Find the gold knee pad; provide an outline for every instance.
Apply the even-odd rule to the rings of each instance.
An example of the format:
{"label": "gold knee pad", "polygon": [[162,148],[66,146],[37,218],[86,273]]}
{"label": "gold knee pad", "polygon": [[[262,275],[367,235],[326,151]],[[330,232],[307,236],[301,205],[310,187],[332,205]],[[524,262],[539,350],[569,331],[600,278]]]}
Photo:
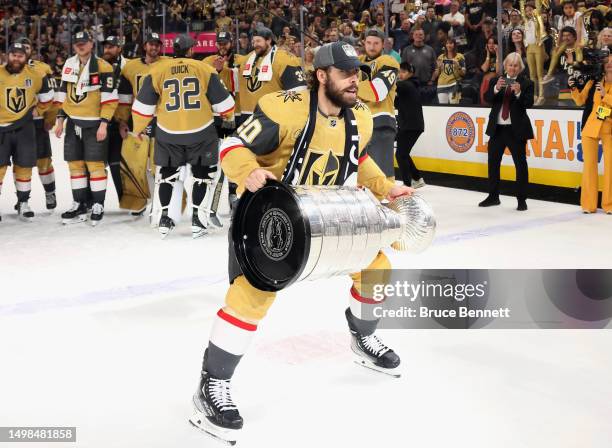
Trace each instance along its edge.
{"label": "gold knee pad", "polygon": [[48,158],[37,159],[37,168],[39,173],[46,173],[50,171],[53,167],[52,160],[48,156]]}
{"label": "gold knee pad", "polygon": [[88,161],[84,163],[86,163],[87,169],[90,174],[90,177],[94,178],[97,177],[105,177],[106,175],[105,163],[104,162],[96,161]]}
{"label": "gold knee pad", "polygon": [[2,184],[4,178],[8,167],[6,166],[0,166],[0,184]]}
{"label": "gold knee pad", "polygon": [[69,169],[71,176],[76,176],[85,175],[86,173],[85,161],[69,161],[68,163]]}
{"label": "gold knee pad", "polygon": [[[391,264],[389,260],[383,252],[379,252],[372,262],[364,269],[369,270],[379,270],[381,277],[379,278],[375,278],[369,275],[368,280],[371,282],[375,281],[378,284],[383,284],[387,283],[391,266]],[[365,292],[362,291],[362,276],[361,272],[354,273],[350,275],[353,281],[353,288],[361,295],[367,295],[367,291]]]}
{"label": "gold knee pad", "polygon": [[30,181],[32,176],[32,168],[30,167],[23,167],[16,165],[14,165],[13,169],[15,178],[24,181]]}
{"label": "gold knee pad", "polygon": [[225,300],[226,306],[224,309],[225,312],[239,319],[249,323],[256,324],[265,317],[268,310],[276,297],[276,293],[260,290],[252,286],[244,276],[240,275],[234,281],[228,290]]}

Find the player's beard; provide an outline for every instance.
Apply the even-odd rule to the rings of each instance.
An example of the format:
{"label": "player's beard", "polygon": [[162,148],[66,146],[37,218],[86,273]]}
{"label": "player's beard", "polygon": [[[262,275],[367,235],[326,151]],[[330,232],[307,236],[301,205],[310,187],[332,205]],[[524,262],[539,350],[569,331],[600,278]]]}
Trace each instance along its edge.
{"label": "player's beard", "polygon": [[161,50],[157,47],[155,47],[148,49],[146,52],[146,56],[147,56],[151,59],[156,59],[159,55]]}
{"label": "player's beard", "polygon": [[[324,92],[329,101],[337,107],[341,108],[348,107],[350,108],[356,105],[357,100],[357,96],[351,97],[347,96],[350,95],[344,92],[348,89],[340,90],[329,78],[327,83],[323,85]],[[352,88],[357,88],[357,86],[353,86]]]}
{"label": "player's beard", "polygon": [[255,48],[255,52],[258,57],[262,57],[268,52],[271,47],[272,46],[267,45],[262,48]]}
{"label": "player's beard", "polygon": [[20,73],[23,69],[26,63],[25,62],[23,63],[15,61],[9,62],[11,61],[8,61],[6,66],[8,71],[11,73]]}

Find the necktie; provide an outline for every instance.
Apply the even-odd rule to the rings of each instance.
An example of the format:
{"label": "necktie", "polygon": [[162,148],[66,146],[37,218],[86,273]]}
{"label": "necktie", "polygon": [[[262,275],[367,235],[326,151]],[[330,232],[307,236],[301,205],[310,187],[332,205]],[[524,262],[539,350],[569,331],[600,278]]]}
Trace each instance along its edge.
{"label": "necktie", "polygon": [[501,115],[503,120],[507,120],[509,116],[510,109],[510,100],[512,92],[510,88],[506,87],[504,95],[502,107],[502,111]]}

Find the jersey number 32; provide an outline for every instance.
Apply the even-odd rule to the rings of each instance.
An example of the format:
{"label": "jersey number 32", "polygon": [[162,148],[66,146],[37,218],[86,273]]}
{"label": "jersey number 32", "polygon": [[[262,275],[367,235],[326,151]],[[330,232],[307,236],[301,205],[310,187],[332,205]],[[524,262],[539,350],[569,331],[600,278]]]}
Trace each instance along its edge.
{"label": "jersey number 32", "polygon": [[174,78],[165,80],[163,86],[165,91],[167,91],[167,97],[169,101],[165,103],[166,110],[169,112],[177,111],[182,109],[186,110],[197,109],[201,108],[201,101],[197,99],[200,95],[200,83],[197,77],[188,77],[181,80]]}

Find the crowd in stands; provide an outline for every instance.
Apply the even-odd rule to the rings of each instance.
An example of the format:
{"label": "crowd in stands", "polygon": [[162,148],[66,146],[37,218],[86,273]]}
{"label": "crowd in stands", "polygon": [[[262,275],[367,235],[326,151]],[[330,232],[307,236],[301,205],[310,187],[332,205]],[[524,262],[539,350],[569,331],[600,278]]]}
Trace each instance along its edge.
{"label": "crowd in stands", "polygon": [[[516,51],[524,58],[527,74],[539,85],[537,105],[556,106],[573,106],[566,81],[579,64],[590,63],[587,47],[607,48],[612,42],[612,31],[606,27],[612,20],[612,13],[607,2],[560,0],[515,1],[503,0],[501,16],[502,42],[498,42],[496,0],[440,0],[414,1],[389,0],[388,24],[384,10],[385,1],[376,0],[317,0],[313,1],[273,0],[258,1],[214,0],[131,1],[1,0],[0,5],[0,61],[4,62],[6,44],[21,36],[28,36],[34,44],[34,54],[58,71],[71,51],[71,36],[78,30],[90,31],[99,44],[109,35],[119,36],[124,43],[123,54],[130,58],[140,55],[143,35],[148,31],[171,32],[230,31],[237,39],[238,54],[250,52],[250,36],[258,26],[264,25],[273,31],[278,45],[299,56],[304,54],[304,67],[310,68],[317,47],[322,43],[340,40],[348,42],[362,53],[364,31],[376,27],[389,36],[384,51],[400,61],[410,64],[419,83],[422,98],[426,104],[482,104],[489,79],[501,71],[497,50],[500,44],[504,55]],[[302,11],[304,24],[304,50],[300,38],[300,15]]]}

